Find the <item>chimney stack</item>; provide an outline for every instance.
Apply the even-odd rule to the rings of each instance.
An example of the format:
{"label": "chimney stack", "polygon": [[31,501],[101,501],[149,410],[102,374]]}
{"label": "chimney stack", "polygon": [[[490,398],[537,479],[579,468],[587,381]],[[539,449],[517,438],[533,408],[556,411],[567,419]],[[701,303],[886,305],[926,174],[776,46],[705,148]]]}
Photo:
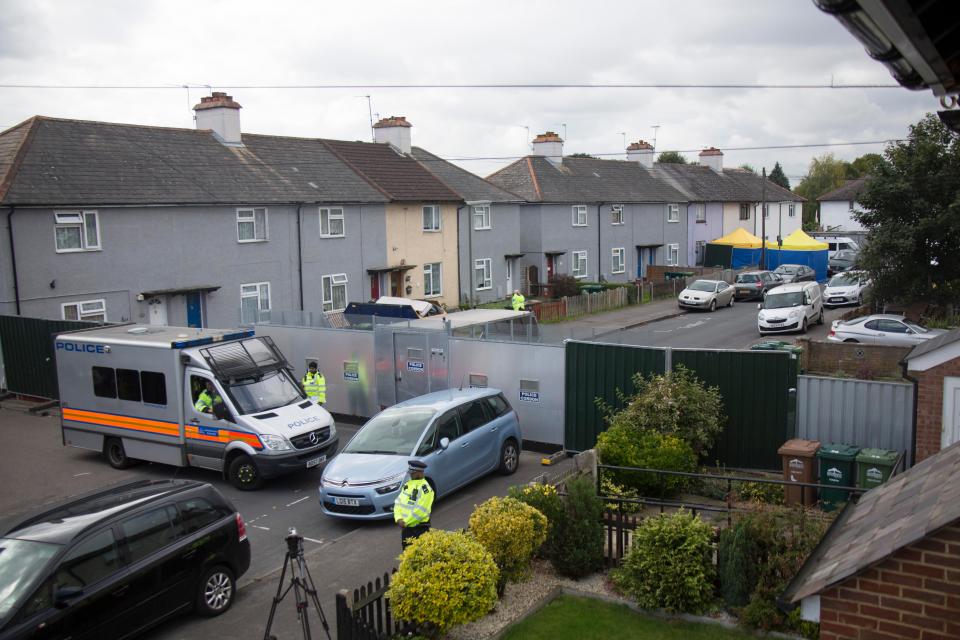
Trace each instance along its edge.
{"label": "chimney stack", "polygon": [[213,92],[211,96],[201,97],[201,102],[193,107],[195,112],[196,126],[198,130],[212,130],[221,143],[230,146],[242,146],[239,112],[241,105],[234,101],[232,97],[223,92]]}
{"label": "chimney stack", "polygon": [[412,125],[402,116],[392,116],[379,120],[374,126],[374,138],[376,143],[388,143],[395,147],[405,154],[410,154],[412,149],[411,140],[411,131]]}
{"label": "chimney stack", "polygon": [[534,155],[545,157],[556,166],[562,165],[563,151],[563,141],[556,132],[548,131],[542,134],[537,135],[532,144]]}
{"label": "chimney stack", "polygon": [[723,153],[718,149],[714,147],[710,147],[700,152],[699,157],[699,163],[709,167],[717,173],[722,173],[723,169]]}
{"label": "chimney stack", "polygon": [[650,169],[653,167],[655,152],[653,146],[645,141],[639,140],[638,142],[632,143],[627,147],[627,154],[628,160],[639,162],[645,168]]}

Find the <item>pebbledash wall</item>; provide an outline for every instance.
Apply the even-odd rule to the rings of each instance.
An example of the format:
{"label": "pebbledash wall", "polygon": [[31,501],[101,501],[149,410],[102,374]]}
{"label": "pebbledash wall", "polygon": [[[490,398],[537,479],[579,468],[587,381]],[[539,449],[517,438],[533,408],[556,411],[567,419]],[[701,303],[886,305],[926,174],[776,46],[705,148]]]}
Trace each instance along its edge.
{"label": "pebbledash wall", "polygon": [[943,444],[943,406],[944,376],[960,376],[960,359],[954,359],[924,371],[909,371],[909,375],[917,380],[918,391],[917,404],[916,448],[916,461],[918,462],[940,451]]}
{"label": "pebbledash wall", "polygon": [[956,521],[914,544],[899,550],[873,566],[820,593],[820,640],[845,640],[910,638],[921,640],[947,640],[960,638],[960,522]]}

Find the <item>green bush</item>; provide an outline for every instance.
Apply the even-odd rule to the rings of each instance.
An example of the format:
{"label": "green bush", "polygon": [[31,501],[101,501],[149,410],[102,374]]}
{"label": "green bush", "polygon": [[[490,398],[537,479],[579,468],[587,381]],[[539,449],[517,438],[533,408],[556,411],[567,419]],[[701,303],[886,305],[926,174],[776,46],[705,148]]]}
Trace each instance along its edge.
{"label": "green bush", "polygon": [[603,513],[603,502],[596,494],[593,483],[588,477],[582,477],[567,482],[566,494],[563,499],[563,509],[557,525],[556,544],[551,562],[555,569],[563,575],[575,578],[580,578],[600,569],[603,565],[604,530],[601,521]]}
{"label": "green bush", "polygon": [[[609,478],[609,472],[605,472],[601,479],[600,492],[606,498],[619,498],[631,501],[612,500],[605,502],[604,508],[609,511],[625,514],[627,515],[639,513],[644,507],[643,503],[640,499],[640,495],[637,489],[617,484]],[[631,500],[637,500],[635,503]]]}
{"label": "green bush", "polygon": [[536,553],[538,557],[547,558],[551,557],[556,546],[557,526],[562,514],[563,506],[562,500],[554,486],[549,484],[534,483],[527,485],[509,487],[508,496],[518,500],[538,510],[547,518],[548,526],[548,533],[545,541]]}
{"label": "green bush", "polygon": [[637,529],[631,549],[624,559],[622,566],[613,573],[614,583],[626,593],[636,599],[640,606],[649,609],[664,609],[671,611],[698,613],[709,607],[713,599],[714,568],[712,564],[713,534],[712,527],[683,509],[674,514],[645,519]]}
{"label": "green bush", "polygon": [[555,299],[570,296],[575,296],[580,294],[580,285],[579,280],[568,274],[555,274],[548,281],[550,288],[551,297]]}
{"label": "green bush", "polygon": [[[609,428],[598,436],[596,447],[601,464],[609,465],[691,472],[697,469],[697,457],[690,445],[674,435],[666,435],[653,431],[638,431],[628,424],[618,423]],[[616,470],[602,470],[603,478],[608,478],[615,484],[638,491],[642,497],[664,497],[673,495],[685,489],[688,483],[688,477]]]}
{"label": "green bush", "polygon": [[784,489],[782,485],[757,482],[735,482],[733,485],[735,499],[742,502],[754,502],[771,505],[782,505],[785,501]]}
{"label": "green bush", "polygon": [[433,529],[420,536],[401,554],[399,568],[393,578],[387,594],[395,617],[416,625],[418,633],[429,638],[438,638],[454,626],[476,620],[487,614],[497,602],[497,584],[499,572],[493,558],[485,548],[468,534]]}
{"label": "green bush", "polygon": [[743,519],[721,533],[718,546],[718,569],[721,595],[727,607],[741,607],[747,604],[756,588],[759,578],[759,568],[765,560],[766,550],[752,529],[750,520]]}
{"label": "green bush", "polygon": [[527,572],[531,559],[546,539],[549,525],[546,517],[538,510],[514,498],[493,497],[475,508],[469,519],[469,529],[476,539],[489,551],[501,572],[501,587],[507,580],[520,580]]}

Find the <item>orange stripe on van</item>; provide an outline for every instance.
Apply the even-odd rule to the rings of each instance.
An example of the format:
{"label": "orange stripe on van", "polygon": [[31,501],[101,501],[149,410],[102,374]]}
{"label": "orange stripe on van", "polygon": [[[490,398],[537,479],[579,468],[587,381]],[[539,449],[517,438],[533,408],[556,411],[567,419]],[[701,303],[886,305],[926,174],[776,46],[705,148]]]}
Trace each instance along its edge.
{"label": "orange stripe on van", "polygon": [[[198,426],[187,425],[186,430],[186,435],[188,438],[212,442],[227,443],[236,440],[243,442],[258,450],[264,447],[257,436],[253,434],[225,429],[218,429],[218,435],[215,436],[201,432]],[[210,430],[215,427],[209,427]]]}
{"label": "orange stripe on van", "polygon": [[179,436],[179,425],[174,423],[134,418],[126,416],[65,408],[61,411],[63,419],[71,421],[103,426],[108,426],[176,437]]}

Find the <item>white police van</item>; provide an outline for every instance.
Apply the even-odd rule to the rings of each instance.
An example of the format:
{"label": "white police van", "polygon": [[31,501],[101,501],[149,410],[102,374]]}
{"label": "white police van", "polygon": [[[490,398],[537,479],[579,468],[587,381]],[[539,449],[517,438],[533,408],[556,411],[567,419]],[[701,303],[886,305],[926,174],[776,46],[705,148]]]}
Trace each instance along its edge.
{"label": "white police van", "polygon": [[[269,337],[254,337],[254,331],[201,329],[130,324],[92,328],[60,334],[55,339],[56,365],[60,395],[63,444],[103,452],[114,468],[126,468],[137,460],[206,468],[222,472],[234,486],[246,490],[260,489],[265,479],[296,471],[319,467],[335,454],[339,438],[331,414],[305,397],[291,373],[291,367]],[[210,413],[196,409],[196,402],[209,383],[220,400],[214,402]]]}

